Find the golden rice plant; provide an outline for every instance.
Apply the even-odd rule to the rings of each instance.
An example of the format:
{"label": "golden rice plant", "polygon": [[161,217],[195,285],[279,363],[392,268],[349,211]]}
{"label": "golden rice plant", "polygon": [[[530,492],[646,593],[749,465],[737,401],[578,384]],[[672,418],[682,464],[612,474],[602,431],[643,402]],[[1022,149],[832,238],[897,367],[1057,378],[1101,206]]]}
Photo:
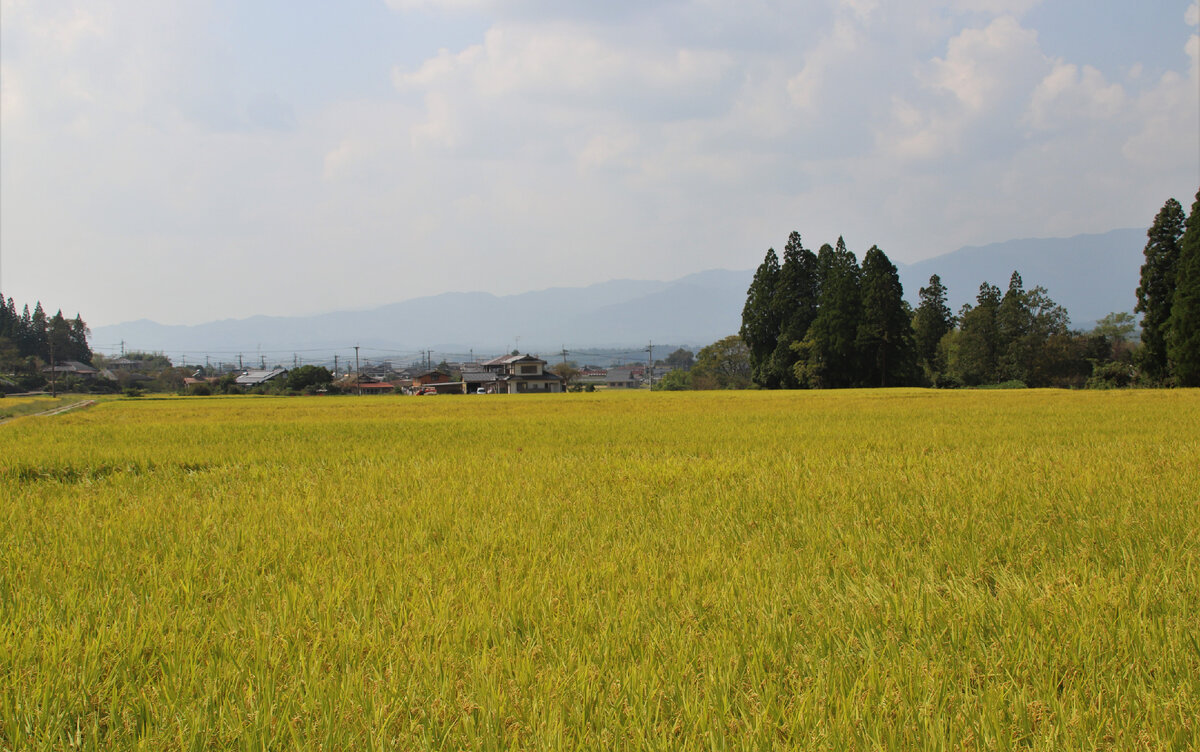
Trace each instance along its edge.
{"label": "golden rice plant", "polygon": [[686,749],[1193,749],[1200,745],[1200,392],[1182,391],[872,392],[627,393],[462,397],[181,398],[113,401],[55,418],[20,418],[0,427],[0,749],[579,749],[673,750]]}

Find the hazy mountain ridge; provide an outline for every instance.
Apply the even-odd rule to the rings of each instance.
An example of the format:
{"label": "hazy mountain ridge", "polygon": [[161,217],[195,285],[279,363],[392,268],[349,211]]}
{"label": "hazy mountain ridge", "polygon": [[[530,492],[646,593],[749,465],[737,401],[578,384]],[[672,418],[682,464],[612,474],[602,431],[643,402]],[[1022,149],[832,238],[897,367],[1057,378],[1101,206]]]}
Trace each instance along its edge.
{"label": "hazy mountain ridge", "polygon": [[[103,350],[123,340],[127,349],[170,352],[242,352],[329,349],[345,350],[356,345],[406,352],[429,348],[444,352],[491,352],[512,349],[520,336],[520,349],[554,352],[560,347],[627,347],[652,341],[706,344],[739,330],[741,311],[754,270],[712,270],[691,274],[672,281],[615,280],[579,288],[562,287],[505,296],[481,292],[454,292],[408,300],[371,309],[295,317],[256,316],[188,326],[170,326],[144,320],[94,328],[92,343]],[[1012,270],[1020,270],[1027,290],[1041,284],[1053,299],[1068,309],[1075,327],[1086,327],[1111,311],[1132,311],[1145,239],[1145,230],[1125,229],[1068,238],[1015,240],[985,246],[971,247],[909,265],[898,265],[907,300],[916,305],[919,288],[936,272],[948,289],[951,306],[956,310],[965,302],[973,302],[981,282],[987,281],[1005,290]]]}

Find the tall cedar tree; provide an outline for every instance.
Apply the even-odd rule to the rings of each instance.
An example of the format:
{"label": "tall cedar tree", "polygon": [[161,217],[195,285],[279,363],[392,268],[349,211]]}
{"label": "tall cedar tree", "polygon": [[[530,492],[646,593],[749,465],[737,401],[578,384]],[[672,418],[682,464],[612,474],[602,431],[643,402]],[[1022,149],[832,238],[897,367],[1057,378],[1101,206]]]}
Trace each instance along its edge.
{"label": "tall cedar tree", "polygon": [[769,388],[779,387],[778,380],[771,370],[771,356],[777,345],[780,323],[778,309],[773,300],[780,274],[780,265],[774,249],[769,248],[763,262],[758,268],[747,293],[747,297],[742,314],[741,337],[749,351],[749,358],[752,380],[758,385]]}
{"label": "tall cedar tree", "polygon": [[1137,289],[1137,303],[1134,310],[1143,314],[1140,362],[1142,372],[1152,380],[1162,381],[1169,373],[1167,347],[1168,321],[1171,317],[1182,238],[1184,232],[1185,216],[1179,201],[1170,197],[1161,209],[1147,233],[1148,241],[1144,249],[1145,260],[1141,268],[1140,283]]}
{"label": "tall cedar tree", "polygon": [[834,249],[824,244],[818,254],[819,285],[820,291],[818,311],[806,339],[803,356],[810,386],[825,388],[850,387],[860,383],[856,342],[861,308],[860,271],[855,255],[847,249],[843,240],[840,236]]}
{"label": "tall cedar tree", "polygon": [[861,370],[858,380],[867,385],[884,387],[906,385],[914,382],[915,350],[913,341],[911,318],[903,299],[903,291],[897,269],[877,246],[872,246],[864,256],[861,271],[861,312],[856,334],[856,345],[860,353]]}
{"label": "tall cedar tree", "polygon": [[914,334],[917,353],[921,363],[932,376],[945,371],[945,365],[939,354],[939,343],[955,327],[956,319],[947,302],[948,294],[938,275],[934,274],[929,278],[929,286],[920,288],[919,293],[920,301],[913,320]]}
{"label": "tall cedar tree", "polygon": [[32,346],[32,353],[49,362],[49,351],[48,320],[40,301],[37,301],[31,318],[30,338]]}
{"label": "tall cedar tree", "polygon": [[1000,302],[996,315],[997,339],[997,355],[998,377],[1002,380],[1016,380],[1027,381],[1028,376],[1024,366],[1028,359],[1025,352],[1030,343],[1025,340],[1033,326],[1033,315],[1029,307],[1028,295],[1024,289],[1022,276],[1015,269],[1010,276],[1009,285]]}
{"label": "tall cedar tree", "polygon": [[781,323],[776,347],[771,357],[770,369],[779,386],[787,388],[794,388],[800,385],[792,369],[798,357],[792,345],[803,340],[817,314],[818,302],[818,275],[816,254],[803,247],[800,234],[792,231],[785,247],[784,255],[774,298],[778,318]]}
{"label": "tall cedar tree", "polygon": [[1186,221],[1186,229],[1181,242],[1174,297],[1168,325],[1168,362],[1178,385],[1190,387],[1200,386],[1200,191],[1198,191],[1189,216]]}
{"label": "tall cedar tree", "polygon": [[964,305],[960,314],[960,325],[957,352],[952,368],[965,384],[974,385],[996,381],[999,350],[998,311],[1002,297],[998,287],[985,282],[980,287],[975,307]]}

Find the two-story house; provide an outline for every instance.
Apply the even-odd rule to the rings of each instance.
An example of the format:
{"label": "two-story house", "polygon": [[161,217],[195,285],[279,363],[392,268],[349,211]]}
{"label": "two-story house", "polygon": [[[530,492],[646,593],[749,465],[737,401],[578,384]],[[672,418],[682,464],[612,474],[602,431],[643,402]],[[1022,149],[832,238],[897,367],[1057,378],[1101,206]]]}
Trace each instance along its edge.
{"label": "two-story house", "polygon": [[488,393],[506,393],[513,394],[536,393],[554,393],[563,391],[563,382],[560,376],[545,370],[546,361],[528,354],[502,356],[481,364],[477,370],[464,370],[463,377],[466,391],[472,393],[482,389]]}

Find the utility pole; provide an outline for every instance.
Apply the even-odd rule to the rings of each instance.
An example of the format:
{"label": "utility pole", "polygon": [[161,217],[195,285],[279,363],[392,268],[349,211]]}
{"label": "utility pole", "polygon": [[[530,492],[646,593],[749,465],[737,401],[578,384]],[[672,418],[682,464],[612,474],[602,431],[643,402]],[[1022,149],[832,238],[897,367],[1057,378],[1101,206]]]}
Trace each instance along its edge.
{"label": "utility pole", "polygon": [[569,354],[564,345],[563,345],[560,353],[563,359],[563,364],[566,365],[567,361],[567,355]]}
{"label": "utility pole", "polygon": [[244,370],[243,367],[243,357],[241,353],[239,353],[238,356],[238,367],[239,371]]}
{"label": "utility pole", "polygon": [[333,376],[336,378],[338,370],[338,356],[335,352],[334,359],[334,363]]}
{"label": "utility pole", "polygon": [[652,341],[648,343],[646,350],[648,353],[648,367],[649,383],[651,390],[653,387],[653,346]]}
{"label": "utility pole", "polygon": [[359,346],[355,345],[356,378],[357,394],[361,397],[361,372],[359,364]]}

